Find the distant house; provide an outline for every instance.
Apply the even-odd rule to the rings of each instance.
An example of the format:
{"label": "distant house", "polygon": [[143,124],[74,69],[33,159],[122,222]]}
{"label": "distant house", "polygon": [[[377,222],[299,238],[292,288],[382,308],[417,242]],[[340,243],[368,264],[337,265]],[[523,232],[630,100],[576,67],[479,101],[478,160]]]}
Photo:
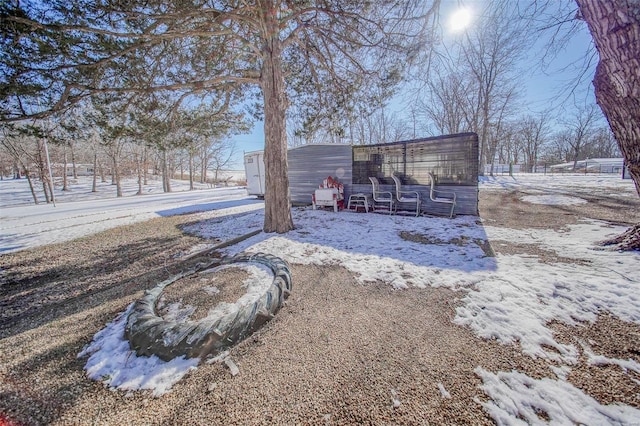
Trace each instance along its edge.
{"label": "distant house", "polygon": [[[76,164],[75,167],[77,176],[92,176],[94,173],[94,168],[93,164]],[[67,176],[74,176],[73,170],[74,168],[73,164],[67,164],[65,168]]]}

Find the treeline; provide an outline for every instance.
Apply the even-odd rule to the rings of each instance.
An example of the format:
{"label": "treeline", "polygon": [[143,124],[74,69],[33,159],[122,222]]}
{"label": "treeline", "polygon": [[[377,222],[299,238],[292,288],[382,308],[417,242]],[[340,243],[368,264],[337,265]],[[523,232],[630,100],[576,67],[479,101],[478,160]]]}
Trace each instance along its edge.
{"label": "treeline", "polygon": [[76,179],[80,175],[93,175],[93,192],[99,181],[113,183],[116,196],[122,196],[122,178],[137,178],[138,194],[142,193],[150,175],[161,176],[165,193],[171,191],[171,178],[188,179],[192,190],[195,182],[214,183],[218,180],[218,172],[228,166],[236,149],[230,135],[248,131],[250,123],[242,114],[229,112],[214,114],[202,107],[178,111],[169,120],[159,108],[144,112],[129,105],[115,104],[88,105],[27,124],[23,123],[3,127],[0,137],[0,178],[24,178],[28,180],[35,203],[39,202],[36,189],[41,185],[46,203],[54,200],[54,183],[62,190],[68,190],[70,178]]}

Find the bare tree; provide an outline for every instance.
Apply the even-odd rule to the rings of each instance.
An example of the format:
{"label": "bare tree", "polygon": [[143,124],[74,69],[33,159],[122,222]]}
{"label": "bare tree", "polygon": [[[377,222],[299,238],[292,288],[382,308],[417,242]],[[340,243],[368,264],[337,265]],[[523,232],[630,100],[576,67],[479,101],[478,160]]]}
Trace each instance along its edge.
{"label": "bare tree", "polygon": [[609,127],[599,127],[593,131],[585,148],[584,153],[584,158],[609,158],[620,157],[621,155],[618,145]]}
{"label": "bare tree", "polygon": [[466,42],[461,44],[461,54],[466,66],[475,79],[477,94],[475,111],[471,123],[475,131],[479,134],[480,148],[480,166],[484,166],[490,128],[497,117],[503,118],[509,101],[513,101],[515,97],[517,84],[516,63],[523,53],[526,46],[526,38],[527,33],[522,20],[515,19],[515,11],[509,3],[498,3],[491,9],[487,11],[488,18],[484,24],[479,27],[478,31],[467,33]]}
{"label": "bare tree", "polygon": [[570,162],[572,155],[571,141],[574,137],[573,133],[570,129],[566,128],[558,131],[552,135],[551,139],[551,143],[550,152],[548,156],[553,159],[556,159],[561,162]]}
{"label": "bare tree", "polygon": [[12,127],[2,127],[2,138],[0,139],[2,146],[11,157],[18,169],[17,176],[23,171],[28,182],[31,194],[35,204],[39,203],[34,183],[31,176],[32,172],[31,165],[36,163],[37,154],[31,151],[29,145],[36,146],[39,150],[39,145],[34,143],[35,138],[28,136]]}
{"label": "bare tree", "polygon": [[470,129],[469,111],[473,110],[473,105],[469,104],[472,84],[467,77],[457,70],[455,66],[450,66],[446,63],[442,63],[437,69],[443,72],[434,72],[427,82],[428,92],[427,100],[419,100],[419,108],[432,123],[439,134],[451,134],[460,133]]}
{"label": "bare tree", "polygon": [[426,79],[426,102],[422,102],[424,113],[441,133],[456,133],[462,131],[472,131],[478,133],[480,148],[479,166],[482,174],[486,163],[492,163],[497,150],[498,141],[490,139],[500,133],[501,123],[513,116],[515,103],[519,96],[518,87],[518,61],[528,47],[527,38],[530,36],[526,30],[527,23],[519,17],[516,3],[507,1],[489,2],[484,10],[478,13],[473,28],[466,31],[463,36],[457,40],[423,78]]}
{"label": "bare tree", "polygon": [[562,123],[569,131],[569,136],[566,141],[570,147],[571,159],[574,163],[573,167],[575,171],[578,159],[582,156],[585,145],[589,142],[598,120],[601,116],[596,106],[593,104],[583,108],[578,108],[576,112],[570,120],[566,120]]}
{"label": "bare tree", "polygon": [[534,171],[534,168],[538,161],[538,158],[544,145],[547,141],[550,131],[549,112],[543,112],[535,115],[528,115],[518,122],[517,129],[520,142],[523,149],[526,171],[530,172]]}

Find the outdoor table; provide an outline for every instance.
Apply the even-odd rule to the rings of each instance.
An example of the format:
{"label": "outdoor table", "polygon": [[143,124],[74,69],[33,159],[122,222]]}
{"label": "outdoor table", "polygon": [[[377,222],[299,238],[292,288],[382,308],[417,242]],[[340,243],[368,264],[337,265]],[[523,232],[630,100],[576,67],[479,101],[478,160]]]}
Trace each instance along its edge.
{"label": "outdoor table", "polygon": [[369,195],[362,193],[356,193],[358,194],[353,194],[349,196],[347,208],[349,210],[357,211],[359,207],[360,208],[364,208],[365,212],[369,213]]}

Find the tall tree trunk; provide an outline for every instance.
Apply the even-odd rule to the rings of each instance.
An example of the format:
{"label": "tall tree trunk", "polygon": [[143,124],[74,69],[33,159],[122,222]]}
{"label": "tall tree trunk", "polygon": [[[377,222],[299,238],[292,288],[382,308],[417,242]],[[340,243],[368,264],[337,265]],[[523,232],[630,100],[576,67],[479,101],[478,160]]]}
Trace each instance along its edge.
{"label": "tall tree trunk", "polygon": [[97,169],[98,165],[97,156],[97,152],[94,151],[93,168],[92,187],[92,191],[90,192],[97,192]]}
{"label": "tall tree trunk", "polygon": [[291,203],[289,187],[287,155],[286,112],[287,104],[282,64],[282,48],[279,33],[278,24],[274,10],[265,16],[266,37],[263,58],[261,85],[264,97],[265,167],[265,207],[264,232],[271,232],[284,233],[294,228],[291,213]]}
{"label": "tall tree trunk", "polygon": [[39,203],[35,189],[33,182],[30,175],[29,171],[25,168],[26,173],[25,174],[26,179],[27,179],[32,196],[36,205],[39,204]]}
{"label": "tall tree trunk", "polygon": [[119,162],[118,162],[116,157],[114,155],[113,162],[113,179],[116,186],[116,197],[123,197],[121,182],[119,167]]}
{"label": "tall tree trunk", "polygon": [[166,150],[162,150],[162,175],[163,187],[163,191],[167,193],[171,192],[171,183],[170,168],[168,164],[168,159]]}
{"label": "tall tree trunk", "polygon": [[[53,177],[51,171],[51,163],[49,154],[48,147],[46,140],[43,140],[42,147],[42,151],[45,157],[41,161],[41,173],[44,178],[43,182],[45,190],[45,195],[47,198],[47,203],[51,202],[55,203],[54,186]],[[48,189],[48,195],[47,192],[47,187]]]}
{"label": "tall tree trunk", "polygon": [[49,187],[47,183],[47,179],[43,174],[42,180],[43,190],[45,198],[47,204],[49,204],[51,201],[49,193]]}
{"label": "tall tree trunk", "polygon": [[67,167],[67,154],[66,147],[64,147],[63,150],[63,186],[62,191],[67,191],[68,189]]}
{"label": "tall tree trunk", "polygon": [[148,184],[148,151],[146,145],[143,150],[143,184],[146,185]]}
{"label": "tall tree trunk", "polygon": [[615,136],[639,195],[640,195],[640,23],[640,2],[628,0],[576,0],[583,17],[587,23],[600,57],[593,83],[597,102],[606,117]]}
{"label": "tall tree trunk", "polygon": [[106,183],[106,177],[104,168],[102,164],[99,160],[98,165],[100,173],[101,181],[102,183]]}
{"label": "tall tree trunk", "polygon": [[208,167],[207,149],[207,145],[205,144],[202,149],[201,152],[201,183],[207,183],[208,181],[207,171]]}
{"label": "tall tree trunk", "polygon": [[117,163],[116,159],[115,154],[112,149],[112,154],[111,161],[112,165],[111,176],[111,185],[115,185],[116,183],[116,163]]}
{"label": "tall tree trunk", "polygon": [[189,169],[189,190],[194,190],[194,160],[194,156],[192,151],[190,148],[189,153],[188,165]]}
{"label": "tall tree trunk", "polygon": [[[640,3],[633,0],[576,0],[583,18],[587,23],[600,57],[593,82],[597,102],[607,119],[625,160],[626,165],[635,184],[636,190],[640,196],[640,17]],[[640,238],[629,238],[636,243],[626,244],[624,248],[640,248]],[[640,232],[640,227],[635,227],[635,233]]]}
{"label": "tall tree trunk", "polygon": [[143,179],[143,175],[142,171],[143,167],[143,154],[141,153],[136,153],[135,156],[136,160],[137,176],[138,191],[137,191],[136,195],[142,195],[143,193],[143,183],[142,185]]}
{"label": "tall tree trunk", "polygon": [[73,149],[73,145],[70,145],[71,153],[71,158],[73,174],[73,178],[77,180],[78,177],[77,172],[77,167],[75,155],[75,150]]}
{"label": "tall tree trunk", "polygon": [[48,176],[45,160],[46,156],[43,143],[38,142],[37,147],[38,150],[36,158],[36,163],[41,183],[42,183],[43,191],[46,203],[49,204],[51,201],[49,193]]}

